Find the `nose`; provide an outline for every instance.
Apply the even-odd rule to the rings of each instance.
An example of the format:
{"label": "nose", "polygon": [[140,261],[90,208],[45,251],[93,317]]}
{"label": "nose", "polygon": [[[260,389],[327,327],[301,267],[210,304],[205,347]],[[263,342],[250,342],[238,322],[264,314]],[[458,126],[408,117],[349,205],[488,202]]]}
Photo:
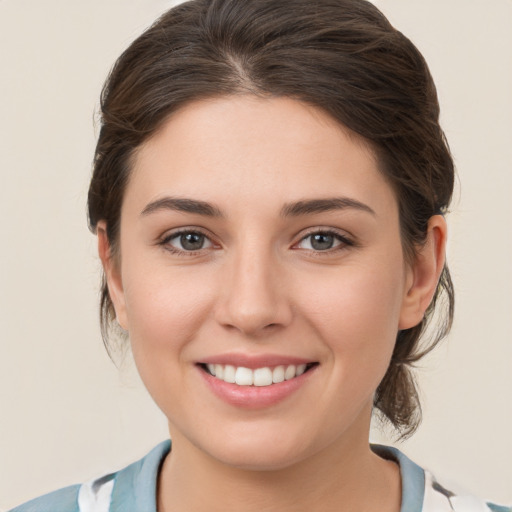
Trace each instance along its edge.
{"label": "nose", "polygon": [[270,251],[263,251],[248,247],[231,256],[230,261],[226,263],[222,276],[223,280],[222,284],[221,299],[217,302],[216,315],[217,321],[226,328],[235,329],[247,336],[260,337],[272,331],[284,327],[290,323],[292,318],[292,308],[287,296],[286,278],[283,273],[283,269],[272,256]]}

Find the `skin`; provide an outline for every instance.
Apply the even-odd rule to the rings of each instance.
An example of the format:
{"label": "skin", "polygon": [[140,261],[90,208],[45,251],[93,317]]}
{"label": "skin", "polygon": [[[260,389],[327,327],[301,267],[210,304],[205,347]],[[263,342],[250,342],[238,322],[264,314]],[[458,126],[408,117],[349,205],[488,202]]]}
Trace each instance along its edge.
{"label": "skin", "polygon": [[[446,226],[442,216],[431,217],[426,246],[419,248],[414,263],[405,262],[400,236],[397,201],[368,146],[321,111],[291,99],[236,96],[193,102],[173,115],[138,152],[122,206],[118,255],[112,255],[104,222],[98,225],[99,250],[119,323],[129,332],[136,365],[150,394],[167,417],[173,445],[172,454],[166,458],[159,478],[158,511],[185,510],[226,510],[226,495],[233,510],[368,510],[399,511],[401,493],[398,466],[375,455],[368,444],[373,395],[388,366],[398,330],[414,326],[421,320],[434,292],[444,261]],[[318,363],[298,390],[275,405],[249,410],[226,402],[211,392],[197,363],[224,354],[276,354],[303,358]],[[335,197],[348,198],[355,204],[319,212],[282,215],[287,204]],[[162,207],[162,199],[169,197],[208,202],[219,216]],[[205,234],[204,245],[197,251],[186,251],[175,231],[184,229]],[[335,232],[332,249],[322,250],[313,247],[311,233]]]}

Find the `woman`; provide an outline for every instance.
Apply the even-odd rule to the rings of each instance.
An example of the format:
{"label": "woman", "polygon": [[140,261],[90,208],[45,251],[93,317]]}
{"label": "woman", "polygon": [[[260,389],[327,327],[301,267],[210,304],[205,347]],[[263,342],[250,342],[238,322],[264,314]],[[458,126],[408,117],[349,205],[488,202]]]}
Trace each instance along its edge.
{"label": "woman", "polygon": [[[173,8],[129,47],[114,66],[102,96],[102,122],[89,194],[89,218],[105,273],[101,304],[104,339],[120,328],[128,334],[137,366],[147,389],[167,417],[173,447],[164,442],[141,461],[117,473],[43,497],[15,510],[192,510],[208,508],[247,510],[509,510],[451,493],[397,450],[367,444],[372,411],[376,411],[404,436],[412,434],[419,421],[419,403],[410,367],[440,340],[451,324],[453,293],[445,261],[446,227],[444,216],[453,191],[453,163],[438,122],[439,110],[434,85],[422,56],[371,4],[358,0],[308,2],[304,0],[194,1]],[[428,347],[419,348],[420,336],[444,292],[447,311]]]}

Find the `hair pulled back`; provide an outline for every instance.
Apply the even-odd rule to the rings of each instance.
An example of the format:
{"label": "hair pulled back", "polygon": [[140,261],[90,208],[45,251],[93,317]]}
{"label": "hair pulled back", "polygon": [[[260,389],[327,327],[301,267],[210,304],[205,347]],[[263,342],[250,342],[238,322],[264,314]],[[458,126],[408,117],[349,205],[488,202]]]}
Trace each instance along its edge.
{"label": "hair pulled back", "polygon": [[[405,255],[411,261],[426,238],[428,220],[432,215],[445,213],[451,199],[454,180],[453,162],[439,122],[439,108],[435,86],[423,57],[412,43],[392,26],[376,7],[364,0],[192,0],[172,8],[131,44],[116,62],[103,88],[101,99],[101,128],[95,154],[93,174],[88,197],[89,226],[95,232],[99,220],[105,220],[112,251],[117,251],[121,207],[135,151],[154,134],[168,117],[179,108],[195,100],[224,95],[253,94],[264,97],[289,97],[316,106],[364,139],[376,153],[380,169],[394,189],[398,201],[402,241]],[[432,302],[421,324],[398,333],[391,364],[375,395],[374,406],[405,436],[411,434],[420,422],[420,405],[411,367],[449,331],[453,314],[454,297],[449,272],[445,266]],[[101,293],[101,323],[104,340],[110,354],[108,339],[115,313],[104,278]],[[436,329],[420,344],[420,339],[436,307],[443,310],[436,315]]]}

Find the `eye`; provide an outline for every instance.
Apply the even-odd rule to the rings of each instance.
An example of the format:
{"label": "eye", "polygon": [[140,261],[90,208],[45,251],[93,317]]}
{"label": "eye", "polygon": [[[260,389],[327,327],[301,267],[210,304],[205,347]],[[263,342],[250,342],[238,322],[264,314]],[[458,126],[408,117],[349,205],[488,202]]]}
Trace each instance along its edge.
{"label": "eye", "polygon": [[318,231],[305,236],[296,246],[301,249],[316,251],[327,251],[352,244],[347,238],[337,233],[326,231]]}
{"label": "eye", "polygon": [[200,232],[194,231],[184,231],[172,234],[162,241],[162,244],[168,246],[178,252],[191,252],[198,251],[212,247],[213,245],[211,241],[207,236]]}

